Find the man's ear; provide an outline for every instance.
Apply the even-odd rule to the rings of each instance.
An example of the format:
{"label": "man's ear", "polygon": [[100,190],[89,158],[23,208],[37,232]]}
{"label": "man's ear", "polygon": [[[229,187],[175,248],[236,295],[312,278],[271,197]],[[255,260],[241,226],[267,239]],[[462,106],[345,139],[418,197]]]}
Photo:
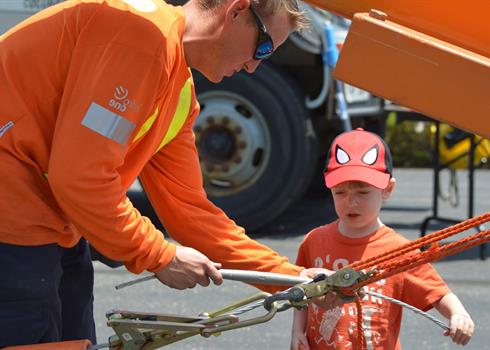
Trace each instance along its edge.
{"label": "man's ear", "polygon": [[396,180],[393,178],[391,178],[387,187],[383,190],[382,195],[383,200],[387,200],[391,195],[394,189],[396,184]]}
{"label": "man's ear", "polygon": [[250,0],[231,0],[227,6],[226,15],[227,20],[231,21],[235,21],[240,18],[240,15],[244,14],[248,9],[250,6]]}

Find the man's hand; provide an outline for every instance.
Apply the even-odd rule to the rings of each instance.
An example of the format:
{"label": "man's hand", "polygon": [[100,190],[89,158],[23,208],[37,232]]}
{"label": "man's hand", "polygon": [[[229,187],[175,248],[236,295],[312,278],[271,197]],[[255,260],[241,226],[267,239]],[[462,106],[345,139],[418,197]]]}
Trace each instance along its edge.
{"label": "man's hand", "polygon": [[[335,308],[335,307],[343,305],[346,302],[339,297],[338,297],[335,292],[330,292],[325,295],[320,297],[313,298],[312,301],[314,303],[318,306],[326,310]],[[303,270],[300,274],[300,276],[312,278],[312,279],[318,274],[322,273],[328,276],[332,275],[335,272],[330,270],[321,268],[311,268]]]}
{"label": "man's hand", "polygon": [[159,281],[172,288],[181,289],[192,288],[197,284],[207,287],[210,283],[210,279],[217,285],[222,284],[223,278],[219,270],[221,265],[210,261],[207,257],[196,250],[188,247],[177,246],[175,255],[172,261],[166,267],[155,274]]}

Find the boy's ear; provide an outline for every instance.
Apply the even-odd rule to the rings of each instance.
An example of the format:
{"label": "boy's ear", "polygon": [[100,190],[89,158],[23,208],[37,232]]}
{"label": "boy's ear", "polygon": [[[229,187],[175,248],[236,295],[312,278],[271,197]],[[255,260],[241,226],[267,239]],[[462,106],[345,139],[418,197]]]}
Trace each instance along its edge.
{"label": "boy's ear", "polygon": [[383,190],[382,195],[383,200],[387,200],[391,195],[395,187],[396,181],[394,178],[391,178],[387,187]]}

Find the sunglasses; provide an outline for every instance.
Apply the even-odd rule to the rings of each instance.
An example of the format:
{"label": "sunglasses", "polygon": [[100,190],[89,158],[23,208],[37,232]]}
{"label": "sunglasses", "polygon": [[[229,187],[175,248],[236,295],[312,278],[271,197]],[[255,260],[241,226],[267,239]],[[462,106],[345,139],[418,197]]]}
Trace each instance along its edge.
{"label": "sunglasses", "polygon": [[266,28],[263,22],[260,17],[253,8],[254,7],[250,6],[250,10],[254,16],[258,29],[258,35],[256,47],[255,52],[253,58],[256,60],[261,60],[266,59],[272,55],[274,51],[274,47],[273,42],[271,37],[268,33]]}

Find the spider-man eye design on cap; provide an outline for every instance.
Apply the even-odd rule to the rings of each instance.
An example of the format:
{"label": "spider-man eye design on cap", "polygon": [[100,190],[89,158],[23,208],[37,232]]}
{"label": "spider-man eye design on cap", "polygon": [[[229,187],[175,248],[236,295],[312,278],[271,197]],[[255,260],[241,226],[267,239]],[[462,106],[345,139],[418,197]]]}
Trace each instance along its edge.
{"label": "spider-man eye design on cap", "polygon": [[336,160],[339,164],[345,164],[350,161],[350,158],[346,151],[345,151],[338,145],[336,145],[336,150],[335,154]]}
{"label": "spider-man eye design on cap", "polygon": [[358,129],[340,134],[332,143],[327,158],[327,165],[325,171],[325,181],[328,188],[331,188],[343,182],[352,181],[358,181],[365,182],[378,188],[384,189],[388,185],[392,172],[392,162],[390,152],[388,147],[382,138],[375,134],[361,129]]}
{"label": "spider-man eye design on cap", "polygon": [[362,158],[362,161],[367,164],[370,165],[372,165],[376,163],[378,156],[378,145],[374,145],[371,149],[366,152]]}

